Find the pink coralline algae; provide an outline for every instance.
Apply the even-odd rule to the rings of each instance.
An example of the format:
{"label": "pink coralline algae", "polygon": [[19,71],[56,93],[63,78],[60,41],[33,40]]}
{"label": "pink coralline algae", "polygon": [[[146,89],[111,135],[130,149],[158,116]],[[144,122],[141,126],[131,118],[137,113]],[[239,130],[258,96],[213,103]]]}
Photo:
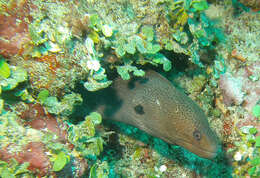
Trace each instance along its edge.
{"label": "pink coralline algae", "polygon": [[28,169],[36,173],[38,177],[41,177],[47,174],[48,173],[50,168],[51,168],[51,164],[49,159],[47,155],[45,154],[46,150],[46,149],[43,143],[37,142],[31,142],[26,145],[21,152],[17,153],[9,153],[7,148],[2,148],[0,151],[0,159],[4,161],[10,161],[11,158],[13,158],[17,160],[20,164],[27,162],[29,162],[29,166]]}
{"label": "pink coralline algae", "polygon": [[240,105],[243,101],[244,95],[242,89],[242,78],[237,78],[233,77],[230,73],[226,73],[222,75],[221,76],[219,82],[219,86],[222,92],[223,98],[225,105],[229,106],[233,104],[238,105]]}
{"label": "pink coralline algae", "polygon": [[11,57],[14,55],[23,53],[23,45],[29,42],[30,40],[28,29],[28,22],[32,19],[29,15],[30,3],[26,1],[23,2],[25,3],[18,3],[20,4],[13,3],[13,6],[8,8],[3,5],[0,8],[6,13],[4,14],[0,14],[0,46],[1,46],[0,50],[0,54],[4,56],[5,57]]}
{"label": "pink coralline algae", "polygon": [[[243,86],[243,90],[247,93],[247,96],[245,98],[245,102],[244,104],[246,109],[251,112],[253,108],[260,99],[260,61],[256,62],[252,63],[254,64],[249,65],[244,69],[245,77],[247,77]],[[251,80],[249,79],[250,77],[251,79]],[[253,80],[258,80],[256,81]],[[255,78],[257,79],[254,79]]]}
{"label": "pink coralline algae", "polygon": [[219,86],[222,92],[223,98],[225,105],[230,106],[233,104],[238,105],[243,104],[243,106],[247,111],[251,112],[253,107],[254,107],[260,98],[260,81],[258,77],[260,76],[260,62],[253,62],[250,64],[246,66],[248,67],[242,68],[241,68],[237,71],[231,74],[231,72],[226,73],[220,77],[219,84]]}
{"label": "pink coralline algae", "polygon": [[20,52],[22,52],[22,45],[27,42],[29,41],[29,37],[27,28],[27,24],[23,22],[18,25],[16,23],[16,18],[11,16],[12,17],[7,17],[3,15],[0,15],[0,28],[4,30],[0,30],[0,36],[3,38],[0,40],[0,44],[2,48],[0,50],[0,54],[1,54],[6,57],[9,57],[16,54]]}
{"label": "pink coralline algae", "polygon": [[67,141],[67,134],[64,128],[66,128],[66,125],[62,123],[58,123],[55,117],[48,113],[45,113],[44,109],[43,108],[40,104],[29,104],[29,110],[26,111],[22,113],[21,118],[22,118],[26,121],[25,124],[25,125],[38,130],[46,130],[46,129],[57,135],[58,137],[57,141],[64,143],[68,142]]}

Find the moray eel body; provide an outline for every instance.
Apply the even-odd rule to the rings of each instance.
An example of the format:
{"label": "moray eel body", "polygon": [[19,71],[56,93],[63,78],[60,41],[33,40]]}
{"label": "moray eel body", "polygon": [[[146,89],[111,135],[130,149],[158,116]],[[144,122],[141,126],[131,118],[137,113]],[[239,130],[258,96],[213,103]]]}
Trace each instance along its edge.
{"label": "moray eel body", "polygon": [[169,143],[179,145],[185,148],[201,157],[211,159],[216,156],[218,149],[218,140],[215,133],[211,130],[205,114],[199,106],[183,93],[177,89],[166,79],[156,72],[147,71],[145,77],[139,78],[134,78],[128,81],[125,81],[119,78],[114,81],[111,87],[102,90],[95,93],[92,97],[88,98],[89,105],[93,107],[92,109],[100,112],[105,119],[110,119],[122,122],[136,127],[144,131],[153,136],[158,137]]}

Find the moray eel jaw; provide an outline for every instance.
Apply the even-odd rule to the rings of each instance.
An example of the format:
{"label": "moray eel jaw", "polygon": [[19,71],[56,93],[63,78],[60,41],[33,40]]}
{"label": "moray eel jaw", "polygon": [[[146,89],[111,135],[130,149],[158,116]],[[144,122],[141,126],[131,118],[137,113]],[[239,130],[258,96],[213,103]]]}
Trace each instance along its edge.
{"label": "moray eel jaw", "polygon": [[198,155],[203,158],[209,159],[213,159],[217,156],[219,149],[219,145],[214,143],[211,143],[213,144],[207,146],[206,148],[204,147],[205,148],[201,147],[196,146],[198,145],[192,144],[190,142],[186,142],[186,141],[182,139],[183,140],[177,141],[176,142],[177,144],[185,148],[188,148],[188,150],[197,155]]}

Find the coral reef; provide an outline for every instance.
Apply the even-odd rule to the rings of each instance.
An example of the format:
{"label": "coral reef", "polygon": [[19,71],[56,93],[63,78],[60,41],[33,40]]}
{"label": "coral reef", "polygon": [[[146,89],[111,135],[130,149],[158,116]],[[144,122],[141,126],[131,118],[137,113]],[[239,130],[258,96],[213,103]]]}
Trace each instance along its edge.
{"label": "coral reef", "polygon": [[[232,0],[217,1],[195,0],[151,0],[147,1],[129,0],[84,0],[75,1],[59,0],[1,0],[0,5],[0,177],[66,177],[185,177],[200,176],[209,177],[259,177],[260,141],[260,106],[260,72],[259,34],[260,36],[259,0]],[[110,86],[115,76],[119,75],[122,79],[127,80],[134,76],[144,77],[146,69],[154,69],[159,71],[200,105],[223,144],[225,155],[216,158],[214,162],[202,159],[177,146],[167,144],[159,139],[151,137],[131,127],[116,123],[101,124],[102,118],[100,114],[88,110],[83,104],[89,100],[84,97],[85,91],[94,92]]]}

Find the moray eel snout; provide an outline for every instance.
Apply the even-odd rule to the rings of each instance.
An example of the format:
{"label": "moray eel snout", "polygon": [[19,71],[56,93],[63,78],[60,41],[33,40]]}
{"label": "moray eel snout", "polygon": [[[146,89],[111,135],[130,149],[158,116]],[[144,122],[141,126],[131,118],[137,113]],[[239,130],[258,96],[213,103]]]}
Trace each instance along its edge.
{"label": "moray eel snout", "polygon": [[211,159],[215,157],[218,151],[218,140],[215,133],[211,129],[204,113],[200,107],[187,96],[176,88],[166,79],[156,72],[148,71],[144,78],[134,78],[128,81],[125,81],[119,78],[114,81],[111,87],[98,92],[93,98],[89,97],[87,101],[92,101],[95,103],[90,103],[94,110],[101,112],[104,118],[118,121],[135,126],[153,136],[160,138],[165,141],[172,144],[177,144],[185,148],[201,157]]}

